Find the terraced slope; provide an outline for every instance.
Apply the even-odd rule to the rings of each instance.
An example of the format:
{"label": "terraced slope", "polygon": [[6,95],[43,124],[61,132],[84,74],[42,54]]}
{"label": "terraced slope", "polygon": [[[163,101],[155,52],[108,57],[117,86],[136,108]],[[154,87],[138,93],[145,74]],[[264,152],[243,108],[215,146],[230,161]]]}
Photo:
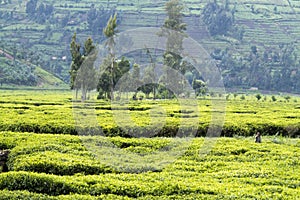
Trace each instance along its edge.
{"label": "terraced slope", "polygon": [[[35,19],[30,19],[25,12],[25,9],[27,1],[22,1],[12,0],[11,3],[1,5],[0,10],[1,17],[0,36],[1,39],[0,46],[10,50],[17,46],[19,56],[27,56],[32,53],[37,56],[45,69],[58,69],[58,66],[62,66],[62,69],[53,72],[68,81],[68,72],[70,60],[69,47],[70,39],[74,31],[78,31],[78,38],[84,39],[91,34],[98,43],[104,39],[101,32],[97,34],[92,34],[88,28],[87,19],[87,13],[93,5],[97,9],[112,9],[118,12],[120,17],[120,21],[119,31],[123,31],[140,27],[158,27],[162,26],[165,16],[164,11],[164,4],[168,1],[141,1],[137,0],[133,1],[103,1],[82,0],[77,3],[73,1],[43,1],[44,4],[54,4],[54,11],[50,18],[44,23],[40,24],[35,22]],[[245,28],[246,31],[243,43],[232,44],[230,40],[222,39],[222,40],[210,37],[199,17],[203,8],[208,1],[203,1],[185,0],[185,20],[188,24],[188,34],[193,38],[200,43],[210,52],[214,49],[218,47],[236,49],[237,53],[248,52],[251,45],[257,45],[259,49],[270,48],[282,43],[294,43],[300,50],[298,41],[300,36],[299,18],[300,6],[300,2],[295,0],[285,1],[269,1],[265,0],[245,1],[230,1],[230,7],[236,6],[236,22]]]}

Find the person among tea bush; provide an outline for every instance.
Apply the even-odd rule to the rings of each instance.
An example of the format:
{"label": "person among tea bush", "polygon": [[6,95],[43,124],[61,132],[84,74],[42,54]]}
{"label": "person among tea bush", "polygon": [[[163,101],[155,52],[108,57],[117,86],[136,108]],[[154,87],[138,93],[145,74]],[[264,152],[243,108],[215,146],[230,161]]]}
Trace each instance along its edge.
{"label": "person among tea bush", "polygon": [[255,137],[255,142],[257,143],[261,143],[261,133],[259,132],[258,131]]}

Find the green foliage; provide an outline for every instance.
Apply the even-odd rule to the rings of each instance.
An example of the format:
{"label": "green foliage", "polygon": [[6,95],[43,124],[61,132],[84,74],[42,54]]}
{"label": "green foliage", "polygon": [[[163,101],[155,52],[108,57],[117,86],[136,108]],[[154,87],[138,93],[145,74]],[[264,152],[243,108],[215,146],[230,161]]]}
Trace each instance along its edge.
{"label": "green foliage", "polygon": [[[102,132],[107,136],[120,136],[129,137],[130,134],[142,136],[148,135],[172,137],[176,135],[182,119],[192,119],[199,116],[194,107],[189,107],[186,112],[181,110],[177,100],[130,101],[128,105],[111,105],[109,102],[101,100],[94,100],[86,103],[73,105],[71,101],[72,95],[70,91],[16,91],[8,90],[2,92],[0,115],[1,113],[0,126],[0,130],[7,130],[18,132],[53,133],[54,134],[68,134],[77,135],[78,131],[85,132],[92,128],[97,132]],[[264,134],[274,135],[279,131],[280,134],[295,137],[300,134],[297,128],[299,128],[299,111],[297,101],[292,101],[287,102],[284,97],[276,96],[277,102],[263,101],[257,101],[256,95],[247,95],[247,104],[239,99],[231,97],[227,99],[225,124],[221,135],[232,136],[235,134],[249,136],[255,134],[256,130]],[[211,121],[211,100],[218,100],[219,98],[216,94],[215,97],[208,97],[198,100],[200,115],[197,136],[205,136],[209,125]],[[99,123],[98,127],[75,126],[73,114],[74,109],[80,109],[80,105],[87,109],[91,109],[95,111],[95,117]],[[124,111],[128,111],[132,123],[119,126],[123,123],[123,119],[117,124],[113,116],[122,114]],[[196,125],[192,121],[186,120],[182,128]],[[151,113],[158,107],[165,110],[164,112]],[[162,127],[156,123],[165,121]],[[127,94],[123,93],[120,98],[126,98]],[[151,117],[155,117],[155,122],[151,123]],[[294,127],[292,131],[287,127]],[[297,100],[297,96],[292,99]]]}
{"label": "green foliage", "polygon": [[[211,54],[213,58],[219,62],[218,66],[223,70],[223,74],[225,86],[229,87],[243,83],[242,87],[254,87],[266,90],[274,90],[287,92],[292,91],[297,92],[298,78],[299,75],[296,69],[299,67],[297,53],[293,44],[282,44],[276,47],[272,46],[263,51],[259,49],[256,45],[251,46],[247,54],[237,56],[234,51],[227,48],[223,51],[218,48]],[[280,66],[285,66],[281,69],[277,68]],[[250,66],[247,69],[242,66]],[[277,70],[273,70],[275,66]]]}
{"label": "green foliage", "polygon": [[97,84],[96,74],[97,74],[95,69],[94,67],[94,63],[97,57],[97,52],[95,49],[92,38],[89,37],[85,42],[84,45],[83,50],[81,50],[81,45],[76,42],[76,33],[74,33],[70,46],[71,46],[70,51],[71,51],[72,59],[71,67],[70,71],[71,81],[70,79],[71,85],[71,89],[75,89],[76,91],[76,99],[77,97],[77,93],[80,88],[81,92],[81,97],[82,101],[85,101],[87,97],[87,92],[92,90],[96,88]]}
{"label": "green foliage", "polygon": [[168,29],[176,31],[181,32],[185,30],[187,25],[184,23],[183,22],[183,13],[182,13],[184,8],[181,4],[179,0],[171,0],[167,2],[165,6],[165,9],[167,13],[168,18],[165,20],[164,25],[163,27]]}
{"label": "green foliage", "polygon": [[21,199],[32,200],[52,200],[57,199],[57,198],[42,194],[30,193],[32,192],[24,191],[16,191],[2,190],[1,192],[0,190],[1,195],[0,199],[3,200],[17,200]]}
{"label": "green foliage", "polygon": [[[40,199],[141,199],[172,199],[176,198],[185,199],[229,199],[234,195],[237,199],[250,198],[264,199],[275,198],[283,198],[292,199],[297,197],[299,193],[299,183],[298,178],[300,172],[298,168],[299,162],[297,158],[299,151],[299,139],[278,138],[281,142],[275,143],[273,137],[263,136],[263,143],[259,144],[254,143],[254,138],[236,137],[234,138],[219,138],[209,153],[203,157],[199,152],[203,148],[204,138],[193,139],[186,151],[172,163],[165,167],[162,171],[141,173],[122,173],[108,172],[98,175],[84,175],[84,170],[79,174],[69,176],[67,171],[61,176],[49,174],[53,172],[37,173],[30,169],[26,171],[11,171],[7,173],[0,174],[0,183],[1,199],[17,199],[23,194],[23,198]],[[48,151],[42,161],[51,162],[56,155],[61,159],[68,159],[72,154],[83,160],[89,160],[93,162],[94,158],[87,157],[88,153],[83,149],[80,137],[76,136],[51,135],[2,132],[0,137],[13,138],[19,142],[11,141],[16,145],[12,150],[11,161],[18,165],[18,161],[14,158],[28,155],[27,164],[32,165],[41,161],[31,159],[31,157]],[[110,145],[109,142],[126,151],[137,153],[152,153],[165,146],[177,139],[155,138],[135,138],[129,139],[118,137],[111,138],[97,137],[89,137],[85,140],[96,145]],[[62,167],[58,162],[51,167]],[[257,190],[259,186],[264,192]],[[72,165],[70,161],[64,163]],[[55,155],[51,157],[50,152]]]}
{"label": "green foliage", "polygon": [[117,27],[117,14],[114,14],[114,15],[110,17],[107,23],[107,26],[105,27],[103,31],[104,35],[108,38],[110,38],[114,36],[115,36],[116,32],[116,30],[115,30]]}
{"label": "green foliage", "polygon": [[6,190],[2,190],[1,192],[0,190],[1,195],[0,199],[3,200],[17,200],[21,199],[28,200],[75,200],[73,199],[80,200],[127,200],[131,199],[131,198],[119,196],[118,195],[106,194],[100,195],[96,197],[97,196],[85,195],[73,194],[69,195],[65,195],[53,196],[42,194],[34,193],[23,190],[12,191]]}
{"label": "green foliage", "polygon": [[90,157],[85,157],[82,155],[78,156],[70,154],[64,153],[55,153],[52,151],[45,151],[43,152],[34,153],[27,155],[20,155],[9,161],[14,163],[10,165],[9,164],[10,170],[15,171],[30,171],[34,172],[61,175],[73,175],[79,173],[88,175],[91,174],[97,174],[108,173],[113,171],[112,169],[94,160]]}
{"label": "green foliage", "polygon": [[116,71],[118,71],[117,64],[115,56],[115,36],[117,32],[116,27],[117,29],[117,14],[114,14],[114,16],[111,15],[108,21],[106,26],[103,30],[103,32],[107,39],[106,44],[105,44],[108,49],[108,54],[104,61],[100,67],[100,71],[102,72],[102,76],[100,78],[99,83],[97,87],[97,89],[99,93],[98,97],[101,98],[105,97],[110,99],[114,99],[114,79],[117,74]]}
{"label": "green foliage", "polygon": [[256,97],[258,101],[262,98],[261,94],[256,94],[255,97]]}
{"label": "green foliage", "polygon": [[195,94],[198,96],[204,95],[206,94],[208,89],[207,88],[205,82],[201,80],[194,79],[192,84],[194,91],[195,89]]}
{"label": "green foliage", "polygon": [[292,98],[290,96],[286,96],[284,97],[286,101],[288,101]]}
{"label": "green foliage", "polygon": [[[82,64],[83,60],[83,58],[80,51],[81,47],[79,43],[77,43],[76,39],[76,31],[72,37],[72,40],[70,46],[70,50],[72,58],[71,68],[69,73],[70,73],[70,84],[71,89],[75,89],[76,85],[75,87],[75,83],[78,71],[80,68]],[[78,85],[77,87],[76,89],[78,89]]]}
{"label": "green foliage", "polygon": [[64,182],[63,179],[55,179],[52,177],[48,175],[38,174],[34,173],[20,172],[9,172],[11,173],[1,174],[0,185],[0,189],[17,190],[27,190],[31,192],[42,193],[50,195],[70,194],[68,193],[72,192],[75,192],[71,185]]}
{"label": "green foliage", "polygon": [[1,53],[0,55],[0,61],[1,65],[0,70],[0,84],[11,84],[19,85],[36,86],[37,84],[38,78],[34,72],[35,70],[35,66],[25,65],[27,64],[23,63],[14,60],[10,60],[1,56]]}
{"label": "green foliage", "polygon": [[224,35],[228,34],[229,31],[232,30],[234,22],[234,11],[229,10],[228,5],[226,4],[227,6],[223,7],[219,5],[218,5],[215,0],[214,2],[207,3],[203,10],[202,14],[203,16],[203,20],[212,36],[219,35]]}
{"label": "green foliage", "polygon": [[[103,40],[102,31],[111,15],[118,12],[119,32],[140,27],[158,27],[164,25],[156,18],[164,13],[165,3],[154,3],[150,1],[141,2],[137,1],[100,1],[96,3],[92,1],[38,1],[32,8],[33,17],[26,13],[26,4],[33,1],[18,1],[11,3],[7,0],[1,3],[0,21],[2,25],[0,34],[1,40],[1,48],[22,59],[38,65],[69,83],[69,72],[71,57],[65,48],[70,42],[70,37],[76,31],[81,38],[86,38],[92,34],[94,41],[99,42]],[[297,68],[299,57],[293,62],[294,53],[290,53],[291,47],[286,53],[277,51],[279,44],[293,44],[295,53],[299,53],[299,45],[293,36],[299,33],[297,21],[294,17],[299,5],[298,1],[291,1],[291,9],[278,1],[271,5],[265,2],[259,1],[240,3],[229,2],[225,3],[217,2],[220,7],[228,10],[228,16],[232,16],[238,27],[225,36],[213,38],[202,37],[207,34],[205,28],[200,24],[196,22],[200,13],[208,2],[186,1],[182,12],[183,18],[189,27],[190,36],[199,42],[203,40],[207,41],[207,50],[212,52],[215,47],[224,49],[229,48],[232,52],[232,56],[237,62],[241,56],[245,58],[242,63],[236,62],[235,68],[228,64],[222,72],[226,86],[257,87],[253,85],[258,84],[260,88],[268,90],[297,91],[299,87],[299,75]],[[268,58],[275,62],[267,62],[268,66],[260,65],[258,72],[254,75],[249,73],[252,66],[247,61],[249,50],[252,45],[256,45],[261,59],[265,51],[269,52]],[[276,62],[272,57],[277,57],[285,54],[285,64]],[[244,33],[242,44],[238,36]],[[139,65],[148,64],[144,62]],[[278,20],[282,20],[278,25]]]}
{"label": "green foliage", "polygon": [[[128,73],[130,69],[130,62],[124,57],[120,58],[122,59],[118,61],[116,61],[112,64],[111,62],[111,58],[109,55],[104,61],[101,67],[101,76],[97,85],[97,91],[99,92],[98,99],[110,99],[111,97],[111,85],[112,83],[114,88],[118,82],[123,76],[127,76],[125,79],[124,83],[121,85],[119,85],[119,90],[123,91],[130,92],[128,87],[126,81],[131,81],[132,77],[128,77],[128,76],[132,75],[132,73]],[[112,70],[110,69],[113,64],[113,68]]]}

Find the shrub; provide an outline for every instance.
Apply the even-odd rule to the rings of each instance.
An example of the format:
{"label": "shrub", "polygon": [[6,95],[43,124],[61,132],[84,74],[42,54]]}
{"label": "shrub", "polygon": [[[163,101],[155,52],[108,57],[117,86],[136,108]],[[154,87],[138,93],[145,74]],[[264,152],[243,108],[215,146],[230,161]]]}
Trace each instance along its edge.
{"label": "shrub", "polygon": [[76,192],[75,187],[74,189],[75,185],[71,187],[71,184],[67,184],[64,180],[63,178],[48,176],[44,174],[39,174],[24,172],[8,172],[10,173],[0,174],[0,188],[1,190],[5,189],[12,190],[27,190],[30,192],[41,193],[51,195],[69,194],[72,192]]}
{"label": "shrub", "polygon": [[246,99],[244,95],[242,95],[240,99],[243,100],[245,100]]}
{"label": "shrub", "polygon": [[263,97],[259,94],[256,94],[255,96],[259,102],[259,100]]}
{"label": "shrub", "polygon": [[57,200],[58,198],[50,196],[43,194],[38,194],[26,191],[16,191],[2,190],[0,193],[1,193],[0,200],[18,200],[22,199],[29,200]]}
{"label": "shrub", "polygon": [[291,98],[290,96],[289,96],[285,96],[284,98],[288,103]]}
{"label": "shrub", "polygon": [[29,155],[20,156],[15,159],[13,163],[10,164],[10,169],[16,171],[27,171],[43,173],[61,175],[73,175],[77,173],[87,174],[85,175],[94,174],[109,173],[113,171],[111,168],[107,167],[103,164],[98,163],[93,159],[89,157],[79,156],[72,155],[52,152],[40,152],[42,153],[37,153]]}

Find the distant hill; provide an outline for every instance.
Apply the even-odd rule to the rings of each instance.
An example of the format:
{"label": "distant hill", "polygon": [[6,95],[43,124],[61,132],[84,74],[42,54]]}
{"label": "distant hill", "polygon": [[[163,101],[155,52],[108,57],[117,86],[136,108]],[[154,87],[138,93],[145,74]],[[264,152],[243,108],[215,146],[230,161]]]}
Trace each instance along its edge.
{"label": "distant hill", "polygon": [[35,74],[37,78],[37,85],[38,87],[47,88],[56,88],[67,89],[69,88],[68,84],[67,84],[61,80],[61,79],[39,67],[36,67],[34,71]]}
{"label": "distant hill", "polygon": [[[239,27],[243,27],[245,31],[242,41],[237,41],[231,37],[219,36],[211,36],[201,18],[201,14],[205,6],[209,1],[183,0],[185,8],[185,21],[188,25],[187,34],[201,44],[210,54],[218,53],[225,53],[228,58],[236,60],[233,68],[221,58],[215,59],[220,66],[227,87],[255,87],[273,90],[288,90],[294,92],[300,92],[300,84],[298,80],[300,76],[299,64],[300,52],[300,20],[299,16],[300,10],[300,1],[295,0],[283,1],[255,0],[251,1],[238,0],[229,0],[229,8],[235,10],[235,22]],[[10,1],[2,1],[0,9],[0,49],[4,48],[11,52],[15,52],[17,58],[24,59],[43,68],[61,78],[67,83],[69,79],[69,68],[71,60],[69,49],[72,34],[76,31],[79,39],[83,41],[91,35],[95,42],[101,43],[104,39],[101,29],[106,25],[106,21],[112,13],[118,12],[119,32],[140,27],[161,27],[165,19],[164,6],[167,0],[158,1],[148,0],[130,0],[101,0],[97,1],[91,0],[56,1],[48,0],[29,0],[25,1],[13,0]],[[299,55],[294,63],[287,66],[276,60],[276,56],[281,56],[282,52],[280,48],[284,44],[293,44],[293,53]],[[260,61],[265,56],[266,61],[260,64],[259,71],[246,60],[255,45]],[[219,5],[224,5],[225,0],[219,1]],[[242,58],[242,63],[237,61]],[[268,76],[257,76],[262,74]]]}
{"label": "distant hill", "polygon": [[26,61],[17,59],[12,55],[8,52],[2,49],[0,51],[0,82],[1,86],[5,85],[5,87],[10,86],[14,87],[23,86],[27,86],[43,88],[68,88],[68,85],[59,78],[43,69],[40,67]]}

